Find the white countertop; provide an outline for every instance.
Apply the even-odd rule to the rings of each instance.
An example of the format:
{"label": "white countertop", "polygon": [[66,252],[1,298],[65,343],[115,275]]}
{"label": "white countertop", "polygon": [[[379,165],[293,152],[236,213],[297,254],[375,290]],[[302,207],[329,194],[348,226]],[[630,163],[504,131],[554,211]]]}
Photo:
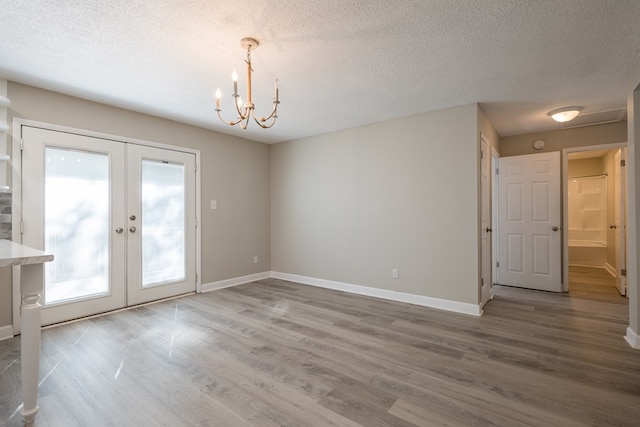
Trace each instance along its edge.
{"label": "white countertop", "polygon": [[54,257],[53,254],[48,254],[42,251],[17,243],[4,239],[0,239],[0,267],[12,266],[30,264],[38,264],[53,261]]}

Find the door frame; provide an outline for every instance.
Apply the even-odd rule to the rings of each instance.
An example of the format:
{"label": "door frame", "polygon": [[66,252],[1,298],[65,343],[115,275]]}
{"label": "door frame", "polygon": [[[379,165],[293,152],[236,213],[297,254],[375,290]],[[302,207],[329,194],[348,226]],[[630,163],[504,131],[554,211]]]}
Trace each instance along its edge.
{"label": "door frame", "polygon": [[[568,153],[601,150],[627,148],[627,142],[618,143],[602,144],[587,146],[574,147],[562,149],[562,162],[561,166],[562,186],[561,196],[562,200],[562,292],[569,292],[569,257],[568,234]],[[628,201],[628,191],[625,187],[625,196]]]}
{"label": "door frame", "polygon": [[[12,187],[12,240],[22,243],[21,225],[22,221],[22,141],[21,132],[22,126],[29,126],[54,131],[70,133],[88,137],[169,150],[187,153],[195,155],[195,192],[196,236],[195,240],[196,284],[196,293],[202,293],[201,256],[201,181],[200,150],[184,147],[93,131],[15,117],[12,121]],[[20,284],[20,267],[13,267],[12,274],[12,303],[13,335],[20,334],[21,326],[20,308],[21,304],[19,288]]]}
{"label": "door frame", "polygon": [[483,185],[481,178],[481,210],[480,214],[481,230],[481,280],[480,303],[482,307],[493,298],[493,261],[492,254],[493,256],[492,209],[491,199],[492,197],[492,153],[492,146],[488,138],[480,131],[480,145],[481,159],[480,172],[482,176],[483,167],[486,174],[486,181]]}
{"label": "door frame", "polygon": [[500,155],[496,149],[492,146],[490,169],[491,167],[491,216],[492,238],[492,278],[491,299],[493,299],[493,285],[499,283],[497,264],[499,257],[498,235],[499,235],[498,221],[499,197],[499,179],[498,168]]}

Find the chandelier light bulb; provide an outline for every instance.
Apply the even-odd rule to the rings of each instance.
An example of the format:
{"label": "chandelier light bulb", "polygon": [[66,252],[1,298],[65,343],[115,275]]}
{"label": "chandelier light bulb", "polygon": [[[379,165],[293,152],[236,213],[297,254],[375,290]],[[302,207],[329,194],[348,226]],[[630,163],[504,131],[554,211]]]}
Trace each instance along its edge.
{"label": "chandelier light bulb", "polygon": [[218,87],[215,92],[216,102],[216,109],[220,109],[220,108],[221,90]]}

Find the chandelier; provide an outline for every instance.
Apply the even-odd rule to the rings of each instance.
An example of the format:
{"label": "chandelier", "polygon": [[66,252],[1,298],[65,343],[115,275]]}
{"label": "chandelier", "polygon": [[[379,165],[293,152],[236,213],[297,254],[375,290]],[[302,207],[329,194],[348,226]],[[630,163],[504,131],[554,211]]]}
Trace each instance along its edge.
{"label": "chandelier", "polygon": [[221,96],[221,92],[219,88],[216,91],[216,111],[221,121],[232,126],[239,124],[244,129],[246,129],[251,118],[253,118],[257,124],[263,128],[269,128],[273,126],[277,118],[277,109],[279,102],[278,98],[279,94],[278,85],[278,80],[275,81],[275,90],[272,110],[270,116],[258,118],[255,114],[255,106],[252,101],[252,77],[251,51],[255,49],[259,46],[259,42],[253,38],[242,38],[240,42],[241,46],[247,51],[246,61],[247,67],[247,100],[244,104],[238,92],[237,81],[238,77],[235,70],[232,75],[233,85],[233,95],[238,116],[235,120],[229,121],[224,120],[221,114],[220,102]]}

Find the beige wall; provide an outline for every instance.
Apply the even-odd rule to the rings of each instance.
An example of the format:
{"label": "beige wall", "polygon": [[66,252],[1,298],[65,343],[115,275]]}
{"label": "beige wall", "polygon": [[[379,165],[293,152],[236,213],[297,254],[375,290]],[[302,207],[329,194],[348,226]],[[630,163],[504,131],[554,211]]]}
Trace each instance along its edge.
{"label": "beige wall", "polygon": [[[198,149],[201,154],[201,191],[202,209],[200,213],[202,238],[202,274],[201,283],[205,284],[270,270],[270,204],[269,146],[259,143],[164,119],[137,113],[10,82],[8,88],[8,96],[11,100],[10,116],[155,142]],[[10,286],[5,285],[9,280],[9,271],[0,271],[0,326],[11,324],[11,301]],[[218,210],[210,210],[210,200],[217,200]],[[253,264],[253,255],[259,256],[259,264]]]}
{"label": "beige wall", "polygon": [[[562,149],[611,143],[616,143],[627,142],[627,121],[572,129],[557,130],[505,137],[500,138],[500,152],[501,156],[509,156],[527,154],[531,154],[540,152],[561,151]],[[540,151],[533,149],[532,145],[534,141],[542,138],[546,143],[545,148]]]}
{"label": "beige wall", "polygon": [[568,177],[581,177],[585,176],[598,175],[602,174],[606,172],[604,168],[603,157],[598,158],[576,159],[568,161]]}
{"label": "beige wall", "polygon": [[[473,104],[464,106],[278,144],[271,147],[271,178],[272,270],[280,272],[474,304],[478,304],[479,263],[478,218],[478,180],[479,161],[478,106]],[[392,268],[399,268],[400,279],[391,279]]]}

